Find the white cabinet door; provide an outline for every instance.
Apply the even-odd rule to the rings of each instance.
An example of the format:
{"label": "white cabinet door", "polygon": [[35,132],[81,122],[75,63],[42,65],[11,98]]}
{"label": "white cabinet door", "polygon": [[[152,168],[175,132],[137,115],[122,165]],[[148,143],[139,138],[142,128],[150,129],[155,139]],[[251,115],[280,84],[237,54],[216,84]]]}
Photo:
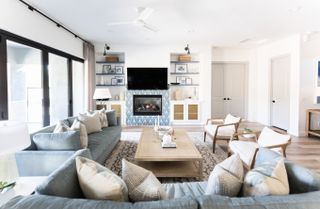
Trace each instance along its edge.
{"label": "white cabinet door", "polygon": [[231,113],[231,114],[245,118],[246,114],[245,107],[245,102],[246,96],[245,92],[246,80],[246,65],[242,63],[214,63],[212,66],[213,71],[212,72],[212,118],[225,118],[226,114]]}
{"label": "white cabinet door", "polygon": [[288,131],[289,126],[290,116],[290,102],[289,89],[290,67],[290,56],[285,56],[277,58],[271,60],[271,89],[272,87],[271,96],[271,125]]}

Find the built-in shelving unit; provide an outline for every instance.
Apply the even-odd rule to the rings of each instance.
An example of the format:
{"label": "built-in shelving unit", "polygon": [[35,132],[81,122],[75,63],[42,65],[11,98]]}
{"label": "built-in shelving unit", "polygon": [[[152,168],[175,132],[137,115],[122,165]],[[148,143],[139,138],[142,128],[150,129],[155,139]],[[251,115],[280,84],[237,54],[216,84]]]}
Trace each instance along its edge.
{"label": "built-in shelving unit", "polygon": [[118,61],[106,61],[106,57],[105,56],[97,55],[96,66],[96,87],[99,88],[110,88],[111,96],[112,94],[113,100],[118,100],[124,95],[126,88],[126,74],[125,57],[125,53],[123,52],[110,52],[106,55],[111,56],[118,57]]}

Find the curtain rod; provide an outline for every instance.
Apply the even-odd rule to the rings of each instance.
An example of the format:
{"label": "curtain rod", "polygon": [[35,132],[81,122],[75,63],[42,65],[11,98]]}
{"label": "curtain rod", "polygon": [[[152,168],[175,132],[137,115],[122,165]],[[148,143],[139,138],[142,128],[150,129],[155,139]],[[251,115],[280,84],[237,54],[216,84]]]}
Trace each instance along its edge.
{"label": "curtain rod", "polygon": [[78,38],[87,43],[89,43],[89,42],[82,38],[78,35],[73,32],[64,26],[57,22],[53,19],[48,16],[34,7],[28,3],[22,0],[18,0],[22,3],[27,6],[29,10],[34,11],[38,13],[52,22],[55,23],[58,28],[62,28],[73,35],[74,35],[75,38]]}

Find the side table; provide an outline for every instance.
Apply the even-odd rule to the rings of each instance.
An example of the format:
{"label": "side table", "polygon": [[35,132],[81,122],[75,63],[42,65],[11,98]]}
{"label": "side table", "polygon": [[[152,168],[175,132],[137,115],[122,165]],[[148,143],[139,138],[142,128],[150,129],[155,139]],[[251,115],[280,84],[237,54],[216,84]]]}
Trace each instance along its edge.
{"label": "side table", "polygon": [[4,205],[7,202],[11,199],[17,196],[22,195],[29,195],[33,193],[37,185],[41,183],[46,177],[47,176],[32,176],[28,177],[18,177],[20,178],[16,181],[16,185],[14,187],[2,194],[0,192],[0,206]]}

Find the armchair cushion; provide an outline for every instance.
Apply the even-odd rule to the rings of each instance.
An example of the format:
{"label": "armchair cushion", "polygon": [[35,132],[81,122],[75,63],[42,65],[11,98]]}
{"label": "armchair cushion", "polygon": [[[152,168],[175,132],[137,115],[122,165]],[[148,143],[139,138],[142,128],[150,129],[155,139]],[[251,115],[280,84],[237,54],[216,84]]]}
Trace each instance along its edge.
{"label": "armchair cushion", "polygon": [[259,142],[260,147],[264,147],[276,145],[284,144],[288,143],[290,139],[290,135],[282,134],[278,133],[267,127],[265,127],[262,131],[258,139],[258,144]]}
{"label": "armchair cushion", "polygon": [[241,119],[240,117],[235,117],[230,114],[228,114],[225,119],[224,122],[224,124],[239,123]]}
{"label": "armchair cushion", "polygon": [[216,125],[209,124],[205,126],[205,131],[211,135],[212,136],[214,136],[217,128],[219,129],[218,130],[217,136],[221,136],[230,137],[234,134],[235,130],[233,125],[231,126],[223,126],[218,128],[219,127]]}
{"label": "armchair cushion", "polygon": [[240,141],[234,140],[229,143],[229,149],[234,153],[240,154],[239,155],[240,157],[243,162],[244,163],[248,166],[250,167],[252,163],[256,150],[259,146],[258,143],[254,142],[244,141]]}

